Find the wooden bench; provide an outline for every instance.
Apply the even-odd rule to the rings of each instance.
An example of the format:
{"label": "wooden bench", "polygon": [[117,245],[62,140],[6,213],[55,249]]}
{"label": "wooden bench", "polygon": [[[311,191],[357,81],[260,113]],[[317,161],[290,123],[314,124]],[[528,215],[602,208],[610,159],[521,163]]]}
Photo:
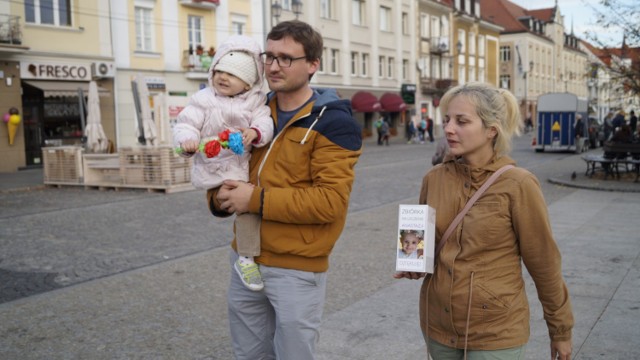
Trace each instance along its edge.
{"label": "wooden bench", "polygon": [[638,182],[640,175],[640,143],[620,143],[606,142],[603,147],[604,152],[603,157],[614,161],[615,170],[619,178],[618,166],[624,166],[625,171],[629,172],[629,164],[636,175],[635,181]]}

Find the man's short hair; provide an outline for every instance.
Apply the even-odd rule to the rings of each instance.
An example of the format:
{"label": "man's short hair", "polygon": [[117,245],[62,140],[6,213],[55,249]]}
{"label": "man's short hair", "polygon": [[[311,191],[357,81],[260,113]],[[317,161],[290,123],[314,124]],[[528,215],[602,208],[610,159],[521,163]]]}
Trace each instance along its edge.
{"label": "man's short hair", "polygon": [[297,20],[292,20],[290,21],[285,21],[278,24],[273,28],[271,30],[267,36],[267,40],[280,40],[286,37],[291,37],[296,42],[302,44],[307,61],[313,61],[321,59],[323,50],[323,41],[322,36],[307,23]]}

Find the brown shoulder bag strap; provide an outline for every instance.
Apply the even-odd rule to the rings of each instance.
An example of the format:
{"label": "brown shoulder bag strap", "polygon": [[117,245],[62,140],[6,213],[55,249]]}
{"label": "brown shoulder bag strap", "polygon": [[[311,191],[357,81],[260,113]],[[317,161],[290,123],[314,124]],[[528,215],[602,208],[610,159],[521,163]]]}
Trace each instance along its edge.
{"label": "brown shoulder bag strap", "polygon": [[438,246],[435,250],[435,258],[436,258],[450,236],[460,222],[476,201],[492,184],[502,173],[514,167],[513,165],[505,165],[499,169],[493,174],[490,177],[478,190],[467,203],[460,213],[457,215],[446,230]]}

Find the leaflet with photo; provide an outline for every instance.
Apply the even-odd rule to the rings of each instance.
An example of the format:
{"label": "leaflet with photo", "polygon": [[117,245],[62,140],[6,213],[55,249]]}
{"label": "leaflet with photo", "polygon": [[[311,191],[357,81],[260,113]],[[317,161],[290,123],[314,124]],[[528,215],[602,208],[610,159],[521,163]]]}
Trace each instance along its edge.
{"label": "leaflet with photo", "polygon": [[435,209],[427,205],[401,205],[399,207],[399,213],[398,230],[396,242],[396,271],[405,271],[433,273],[434,264],[435,242]]}

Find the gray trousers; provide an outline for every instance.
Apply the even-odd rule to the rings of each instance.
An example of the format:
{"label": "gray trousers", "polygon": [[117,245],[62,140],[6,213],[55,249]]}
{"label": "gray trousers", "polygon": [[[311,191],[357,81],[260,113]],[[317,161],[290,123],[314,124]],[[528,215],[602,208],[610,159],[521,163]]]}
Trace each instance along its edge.
{"label": "gray trousers", "polygon": [[260,255],[260,232],[261,218],[259,215],[248,213],[237,215],[235,222],[235,229],[237,250],[239,255],[252,258]]}
{"label": "gray trousers", "polygon": [[[272,267],[259,265],[265,286],[263,291],[252,291],[245,287],[235,271],[230,271],[231,276],[228,294],[228,312],[230,331],[234,353],[237,360],[271,359],[284,360],[314,360],[315,347],[319,337],[319,330],[325,299],[327,274]],[[232,249],[230,257],[231,267],[239,256]]]}

